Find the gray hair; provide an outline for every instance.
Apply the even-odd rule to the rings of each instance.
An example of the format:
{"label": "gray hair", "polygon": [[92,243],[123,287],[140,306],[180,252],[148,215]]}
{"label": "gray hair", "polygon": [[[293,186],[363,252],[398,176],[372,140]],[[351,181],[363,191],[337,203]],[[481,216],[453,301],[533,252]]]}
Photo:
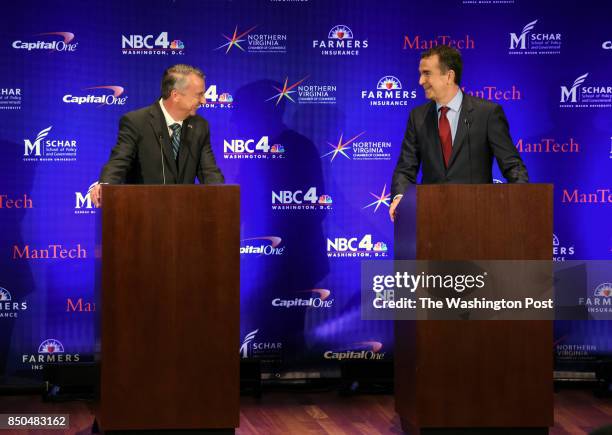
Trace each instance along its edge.
{"label": "gray hair", "polygon": [[187,76],[190,74],[194,74],[204,80],[205,77],[203,73],[199,68],[184,64],[176,64],[166,69],[163,75],[161,85],[161,92],[163,100],[169,98],[173,89],[181,90],[185,88],[188,84]]}

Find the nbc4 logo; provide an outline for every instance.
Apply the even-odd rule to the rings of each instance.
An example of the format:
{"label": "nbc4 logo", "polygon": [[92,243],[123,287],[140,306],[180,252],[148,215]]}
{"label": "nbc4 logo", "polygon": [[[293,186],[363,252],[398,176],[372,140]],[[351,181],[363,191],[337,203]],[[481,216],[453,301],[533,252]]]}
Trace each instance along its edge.
{"label": "nbc4 logo", "polygon": [[386,257],[388,254],[388,248],[385,242],[380,241],[373,243],[371,234],[366,234],[361,238],[355,237],[349,238],[339,237],[332,239],[327,239],[327,247],[328,257],[353,257],[357,256],[362,257],[368,257],[372,256],[377,257]]}

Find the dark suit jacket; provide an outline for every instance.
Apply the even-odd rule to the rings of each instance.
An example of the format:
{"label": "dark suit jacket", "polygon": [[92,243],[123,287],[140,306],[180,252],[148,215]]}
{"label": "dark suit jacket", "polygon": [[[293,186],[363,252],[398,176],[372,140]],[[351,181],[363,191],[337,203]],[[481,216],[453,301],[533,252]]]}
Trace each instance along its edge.
{"label": "dark suit jacket", "polygon": [[422,164],[422,184],[446,184],[492,183],[492,162],[494,156],[504,176],[510,183],[528,183],[528,176],[526,168],[510,137],[508,122],[500,105],[489,101],[470,96],[464,93],[458,124],[448,169],[445,168],[438,130],[438,115],[436,111],[436,103],[433,101],[415,108],[411,111],[399,158],[392,179],[392,197],[403,193],[409,183],[415,184],[417,175]]}
{"label": "dark suit jacket", "polygon": [[211,147],[208,122],[198,115],[184,119],[181,131],[181,143],[177,163],[174,158],[167,126],[158,100],[157,101],[150,106],[126,114],[121,118],[117,143],[113,149],[109,160],[103,168],[99,179],[100,183],[154,184],[193,184],[197,175],[201,184],[224,183],[224,178],[216,163]]}

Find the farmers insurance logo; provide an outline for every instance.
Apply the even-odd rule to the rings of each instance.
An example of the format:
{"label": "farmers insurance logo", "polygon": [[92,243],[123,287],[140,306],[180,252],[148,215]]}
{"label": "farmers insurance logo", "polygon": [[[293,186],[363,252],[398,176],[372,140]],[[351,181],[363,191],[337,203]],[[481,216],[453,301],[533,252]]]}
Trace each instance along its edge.
{"label": "farmers insurance logo", "polygon": [[244,239],[241,240],[240,255],[254,255],[258,257],[265,256],[279,256],[284,254],[285,248],[280,237],[274,236],[265,236],[261,237],[257,237]]}
{"label": "farmers insurance logo", "polygon": [[72,162],[77,160],[77,141],[71,138],[47,138],[54,126],[50,126],[39,131],[34,139],[24,139],[24,144],[23,161],[30,162]]}
{"label": "farmers insurance logo", "polygon": [[350,359],[375,360],[382,360],[385,356],[385,352],[381,352],[383,345],[381,342],[375,341],[367,341],[356,343],[347,349],[326,351],[323,355],[325,359],[341,360]]}
{"label": "farmers insurance logo", "polygon": [[329,158],[332,163],[337,156],[341,160],[347,159],[350,160],[391,160],[391,142],[386,141],[366,140],[356,140],[366,133],[365,131],[347,139],[344,139],[344,134],[340,133],[339,138],[336,143],[327,142],[327,144],[332,150],[322,155],[321,158]]}
{"label": "farmers insurance logo", "polygon": [[331,258],[352,257],[372,258],[375,257],[388,257],[388,249],[386,243],[380,241],[373,243],[371,234],[365,234],[362,238],[354,237],[350,238],[342,237],[338,237],[331,239],[327,238],[327,256]]}
{"label": "farmers insurance logo", "polygon": [[212,84],[207,87],[204,95],[205,99],[205,103],[199,106],[208,109],[232,109],[234,101],[233,96],[228,92],[222,92],[218,93],[217,89],[217,85]]}
{"label": "farmers insurance logo", "polygon": [[121,47],[123,55],[183,55],[185,47],[184,42],[178,39],[169,41],[168,32],[162,32],[157,35],[153,34],[143,35],[136,34],[124,35],[121,36]]}
{"label": "farmers insurance logo", "polygon": [[388,75],[381,78],[377,83],[376,90],[361,90],[361,96],[362,100],[368,101],[370,106],[407,106],[409,101],[410,100],[416,98],[417,94],[416,89],[408,90],[403,90],[401,81],[395,76]]}
{"label": "farmers insurance logo", "polygon": [[223,44],[215,49],[222,50],[227,54],[231,51],[237,52],[238,51],[259,54],[269,53],[284,54],[287,52],[287,34],[251,33],[259,26],[254,26],[246,30],[242,31],[236,26],[233,32],[228,34],[221,34],[225,40]]}
{"label": "farmers insurance logo", "polygon": [[75,192],[75,202],[74,213],[79,215],[88,214],[96,214],[96,210],[92,202],[90,194],[92,189],[99,183],[96,181],[89,186],[85,194],[81,192]]}
{"label": "farmers insurance logo", "polygon": [[312,47],[320,51],[321,55],[332,56],[356,56],[360,54],[360,49],[367,49],[368,45],[368,40],[366,39],[361,40],[355,39],[352,31],[347,25],[335,25],[329,32],[326,40],[313,40]]}
{"label": "farmers insurance logo", "polygon": [[535,20],[525,25],[520,34],[510,33],[510,37],[509,54],[516,55],[521,55],[525,54],[530,55],[536,55],[561,54],[562,34],[553,32],[541,33],[535,33],[533,31],[538,20]]}
{"label": "farmers insurance logo", "polygon": [[74,42],[75,36],[72,32],[49,32],[37,34],[30,38],[28,38],[28,41],[16,40],[12,42],[12,47],[19,50],[36,51],[40,50],[58,52],[72,52],[76,51],[78,43]]}
{"label": "farmers insurance logo", "polygon": [[272,86],[276,93],[265,101],[274,101],[277,106],[284,98],[292,103],[305,104],[335,104],[337,87],[335,85],[321,84],[301,84],[310,77],[307,76],[295,82],[290,81],[289,77],[285,77],[282,87]]}
{"label": "farmers insurance logo", "polygon": [[290,309],[293,308],[328,308],[332,307],[334,300],[329,298],[331,294],[331,290],[325,289],[310,289],[299,293],[309,293],[312,295],[307,298],[296,297],[292,299],[286,299],[276,298],[271,301],[271,305],[278,308]]}
{"label": "farmers insurance logo", "polygon": [[612,107],[612,85],[583,85],[587,80],[589,74],[588,72],[576,78],[570,87],[561,86],[560,107],[565,108],[607,108]]}
{"label": "farmers insurance logo", "polygon": [[283,159],[285,156],[285,149],[283,144],[274,144],[270,145],[268,136],[264,136],[258,139],[249,138],[245,139],[224,139],[224,159],[261,159],[265,160],[274,159]]}
{"label": "farmers insurance logo", "polygon": [[0,110],[16,110],[21,109],[22,99],[22,88],[0,88]]}
{"label": "farmers insurance logo", "polygon": [[278,341],[274,342],[264,342],[256,341],[256,336],[260,329],[256,329],[245,335],[239,351],[242,358],[257,358],[261,359],[270,358],[278,358],[281,356],[283,347],[282,342]]}
{"label": "farmers insurance logo", "polygon": [[98,107],[115,105],[116,106],[121,106],[125,105],[128,97],[124,95],[124,88],[120,86],[112,85],[106,86],[98,86],[85,88],[83,91],[90,91],[88,92],[83,92],[82,95],[77,95],[67,94],[63,96],[62,101],[68,104],[75,104],[79,105],[86,104],[93,104]]}
{"label": "farmers insurance logo", "polygon": [[80,354],[72,354],[66,353],[63,345],[59,340],[51,338],[43,341],[38,348],[37,354],[22,354],[22,364],[30,364],[31,370],[42,370],[44,365],[48,363],[55,363],[78,362],[80,361]]}
{"label": "farmers insurance logo", "polygon": [[325,194],[317,195],[317,187],[311,187],[303,191],[304,190],[290,191],[285,190],[277,191],[272,191],[272,210],[328,210],[332,209],[332,200],[331,196]]}
{"label": "farmers insurance logo", "polygon": [[19,302],[17,301],[13,301],[11,294],[7,289],[0,287],[0,318],[17,318],[19,313],[28,309],[27,302],[25,301]]}
{"label": "farmers insurance logo", "polygon": [[605,282],[600,284],[594,289],[592,297],[583,298],[579,298],[579,305],[586,306],[589,313],[612,313],[612,283],[608,282]]}
{"label": "farmers insurance logo", "polygon": [[556,234],[553,234],[553,261],[558,262],[565,262],[567,257],[573,257],[575,253],[575,249],[574,245],[569,246],[561,244],[559,239]]}

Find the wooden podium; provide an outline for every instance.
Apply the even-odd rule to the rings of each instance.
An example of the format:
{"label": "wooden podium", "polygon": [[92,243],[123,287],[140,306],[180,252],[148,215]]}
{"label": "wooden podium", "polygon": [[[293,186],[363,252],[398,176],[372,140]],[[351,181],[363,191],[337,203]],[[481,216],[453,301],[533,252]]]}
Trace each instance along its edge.
{"label": "wooden podium", "polygon": [[[471,434],[548,434],[548,426],[553,426],[553,327],[551,321],[432,321],[397,321],[395,325],[395,386],[396,406],[404,431],[410,434],[450,435]],[[553,185],[516,184],[476,185],[418,185],[416,203],[417,260],[552,260],[553,206]],[[398,208],[397,228],[414,222],[414,203],[402,200]]]}
{"label": "wooden podium", "polygon": [[96,421],[103,432],[142,430],[218,430],[232,433],[239,424],[239,232],[240,210],[238,186],[173,185],[167,186],[105,185],[102,189],[102,231],[100,317],[99,331],[101,340],[99,401],[96,407]]}

